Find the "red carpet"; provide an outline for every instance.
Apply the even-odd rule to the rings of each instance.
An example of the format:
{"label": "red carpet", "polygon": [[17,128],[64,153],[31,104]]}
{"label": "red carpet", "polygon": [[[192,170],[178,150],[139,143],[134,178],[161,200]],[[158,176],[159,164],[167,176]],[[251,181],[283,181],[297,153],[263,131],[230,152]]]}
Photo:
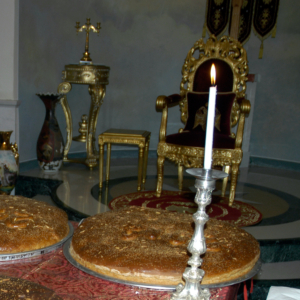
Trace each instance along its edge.
{"label": "red carpet", "polygon": [[[143,206],[144,207],[155,208],[192,214],[196,212],[197,206],[194,201],[195,193],[189,192],[162,191],[161,197],[157,198],[154,191],[146,191],[142,192],[138,192],[120,196],[112,200],[109,204],[109,208],[113,210],[125,207],[129,205]],[[238,201],[234,201],[232,207],[228,207],[228,198],[213,195],[212,199],[212,203],[208,206],[206,210],[210,218],[214,218],[232,223],[233,224],[241,227],[253,225],[259,223],[262,218],[262,214],[255,208],[248,204]]]}

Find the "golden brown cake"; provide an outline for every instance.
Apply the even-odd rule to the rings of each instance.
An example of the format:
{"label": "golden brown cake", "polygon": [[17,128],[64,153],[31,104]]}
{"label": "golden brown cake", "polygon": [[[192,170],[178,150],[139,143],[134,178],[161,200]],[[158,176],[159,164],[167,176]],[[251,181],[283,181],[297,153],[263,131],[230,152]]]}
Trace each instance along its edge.
{"label": "golden brown cake", "polygon": [[61,240],[69,234],[68,218],[66,213],[60,209],[43,202],[30,199],[20,196],[14,196],[0,195],[0,254],[9,254],[40,249],[55,244]]}
{"label": "golden brown cake", "polygon": [[0,275],[0,299],[3,300],[22,300],[20,299],[27,300],[64,300],[55,294],[55,292],[39,284],[26,280],[19,278],[15,278],[7,276]]}
{"label": "golden brown cake", "polygon": [[[100,214],[87,218],[75,231],[70,248],[70,252],[73,258],[84,266],[101,274],[123,280],[141,283],[165,285],[175,285],[181,281],[183,272],[186,268],[188,259],[187,246],[194,232],[192,215],[182,214],[154,209],[131,206],[120,210]],[[243,230],[221,221],[210,219],[206,225],[205,232],[207,251],[204,256],[202,267],[206,272],[202,284],[212,284],[232,280],[245,274],[251,270],[258,259],[260,254],[259,244],[252,236]]]}

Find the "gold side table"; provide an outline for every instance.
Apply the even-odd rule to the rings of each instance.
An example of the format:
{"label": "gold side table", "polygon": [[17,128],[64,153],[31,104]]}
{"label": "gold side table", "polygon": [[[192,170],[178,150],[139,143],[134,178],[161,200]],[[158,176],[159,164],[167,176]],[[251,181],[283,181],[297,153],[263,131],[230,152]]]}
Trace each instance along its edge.
{"label": "gold side table", "polygon": [[[91,169],[97,165],[98,154],[95,145],[95,134],[97,121],[100,108],[103,102],[103,99],[105,95],[106,85],[108,85],[109,72],[110,68],[106,66],[97,65],[89,64],[91,65],[79,64],[73,64],[69,65],[66,65],[63,74],[63,82],[58,85],[58,92],[65,94],[61,99],[60,103],[61,103],[66,119],[66,124],[67,138],[64,151],[63,162],[71,162],[82,163],[91,168]],[[72,117],[69,105],[67,99],[67,94],[72,90],[72,84],[77,84],[88,85],[88,90],[91,97],[91,103],[89,112],[89,116],[83,115],[79,130],[80,134],[78,137],[73,137],[72,122]],[[86,143],[87,158],[83,159],[72,159],[68,158],[68,153],[70,149],[72,140]]]}
{"label": "gold side table", "polygon": [[142,183],[144,185],[146,180],[146,176],[148,157],[150,139],[151,133],[147,131],[138,130],[114,129],[110,129],[99,135],[98,139],[99,145],[99,176],[100,180],[99,184],[99,188],[102,189],[103,183],[103,169],[104,149],[104,145],[107,144],[107,150],[106,173],[106,184],[108,184],[109,180],[110,165],[111,153],[111,144],[124,144],[139,145],[139,152],[138,175],[138,183],[137,190],[140,191]]}

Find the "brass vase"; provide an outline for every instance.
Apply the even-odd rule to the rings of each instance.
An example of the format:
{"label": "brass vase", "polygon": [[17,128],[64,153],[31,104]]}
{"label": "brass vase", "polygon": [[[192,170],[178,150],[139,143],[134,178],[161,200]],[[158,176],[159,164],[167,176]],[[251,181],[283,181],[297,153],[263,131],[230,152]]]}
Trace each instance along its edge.
{"label": "brass vase", "polygon": [[19,157],[17,144],[10,144],[10,137],[13,131],[0,131],[0,189],[0,193],[9,195],[13,189],[14,189],[19,172]]}
{"label": "brass vase", "polygon": [[49,173],[54,173],[58,171],[62,165],[63,161],[64,142],[55,114],[55,109],[56,105],[60,100],[63,94],[46,94],[36,94],[43,102],[45,106],[46,110],[46,114],[45,118],[37,143],[37,157],[40,167],[44,172]]}

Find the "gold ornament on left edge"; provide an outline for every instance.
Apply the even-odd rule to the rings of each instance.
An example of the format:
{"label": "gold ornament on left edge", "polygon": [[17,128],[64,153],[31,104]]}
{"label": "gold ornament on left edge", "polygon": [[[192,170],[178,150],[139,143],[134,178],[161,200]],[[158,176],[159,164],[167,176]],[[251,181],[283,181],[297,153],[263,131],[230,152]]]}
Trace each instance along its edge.
{"label": "gold ornament on left edge", "polygon": [[0,194],[10,194],[15,187],[17,178],[19,173],[19,159],[18,148],[17,144],[10,144],[10,137],[13,131],[0,131]]}

